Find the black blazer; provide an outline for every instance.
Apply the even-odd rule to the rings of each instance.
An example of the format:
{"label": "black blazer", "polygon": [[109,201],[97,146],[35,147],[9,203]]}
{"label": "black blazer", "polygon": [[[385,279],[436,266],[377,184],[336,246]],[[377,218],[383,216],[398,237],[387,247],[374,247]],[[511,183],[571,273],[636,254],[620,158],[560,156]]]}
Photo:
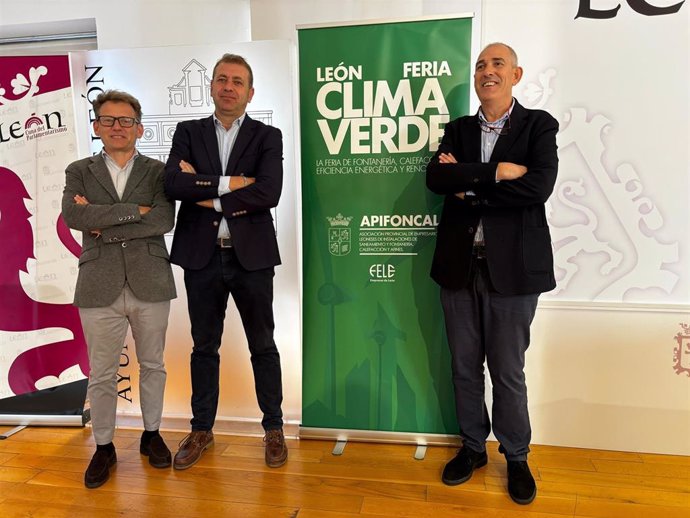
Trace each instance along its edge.
{"label": "black blazer", "polygon": [[[438,194],[446,195],[438,228],[436,247],[430,275],[440,286],[451,289],[460,289],[468,285],[474,237],[480,217],[483,225],[487,260],[491,281],[496,291],[506,295],[514,295],[546,292],[555,287],[552,247],[544,205],[553,190],[556,179],[558,162],[556,139],[559,123],[545,111],[524,109],[516,100],[510,119],[511,127],[508,134],[499,137],[488,163],[481,163],[481,132],[477,115],[461,117],[447,124],[438,150],[427,166],[426,182],[429,189]],[[511,162],[526,166],[529,171],[518,180],[495,182],[496,169],[499,162]],[[439,164],[439,153],[452,153],[459,164]],[[475,192],[477,196],[467,196],[463,201],[453,194],[469,190]]]}
{"label": "black blazer", "polygon": [[[165,190],[169,197],[182,202],[179,210],[170,257],[171,262],[187,269],[197,270],[207,266],[215,248],[219,224],[223,217],[227,220],[237,258],[244,268],[251,271],[272,267],[281,263],[271,209],[277,205],[281,194],[283,174],[282,137],[280,130],[245,116],[231,153],[226,170],[227,175],[243,175],[257,179],[254,184],[221,196],[222,213],[196,205],[197,201],[218,198],[218,184],[222,171],[213,116],[204,119],[180,122],[176,128],[169,157],[165,169]],[[185,160],[193,166],[197,174],[182,173],[179,167],[180,160]]]}

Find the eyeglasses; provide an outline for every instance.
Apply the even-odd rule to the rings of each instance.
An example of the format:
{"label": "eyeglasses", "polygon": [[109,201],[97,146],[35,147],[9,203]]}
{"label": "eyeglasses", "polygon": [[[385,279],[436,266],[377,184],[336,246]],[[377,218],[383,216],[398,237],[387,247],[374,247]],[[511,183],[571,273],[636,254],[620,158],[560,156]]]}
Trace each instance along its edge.
{"label": "eyeglasses", "polygon": [[121,117],[105,116],[98,116],[96,120],[102,125],[106,127],[110,127],[114,126],[116,120],[122,128],[130,128],[136,124],[141,122],[135,118],[122,116]]}
{"label": "eyeglasses", "polygon": [[495,126],[491,125],[485,121],[478,117],[478,121],[480,128],[483,132],[488,133],[494,132],[498,135],[507,135],[511,127],[510,120],[510,115],[504,123],[503,126]]}

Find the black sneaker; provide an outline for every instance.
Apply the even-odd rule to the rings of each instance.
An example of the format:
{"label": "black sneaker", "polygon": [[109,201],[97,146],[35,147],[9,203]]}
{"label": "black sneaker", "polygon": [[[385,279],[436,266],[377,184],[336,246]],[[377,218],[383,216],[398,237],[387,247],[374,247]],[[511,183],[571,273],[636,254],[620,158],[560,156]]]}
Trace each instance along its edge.
{"label": "black sneaker", "polygon": [[172,460],[171,452],[164,442],[163,438],[159,435],[155,435],[147,442],[142,438],[140,445],[140,453],[143,455],[148,456],[150,465],[156,468],[166,468],[171,466]]}
{"label": "black sneaker", "polygon": [[523,505],[529,504],[535,499],[537,491],[535,481],[531,473],[527,461],[507,461],[508,483],[508,489],[510,496],[514,502]]}
{"label": "black sneaker", "polygon": [[446,485],[457,485],[465,482],[471,478],[473,471],[477,468],[484,467],[487,463],[487,456],[486,452],[477,452],[463,445],[454,458],[447,463],[443,471],[442,480]]}
{"label": "black sneaker", "polygon": [[109,478],[109,471],[110,467],[114,466],[117,461],[116,453],[114,447],[111,449],[100,449],[95,452],[85,473],[84,482],[86,487],[91,489],[99,487],[105,483]]}

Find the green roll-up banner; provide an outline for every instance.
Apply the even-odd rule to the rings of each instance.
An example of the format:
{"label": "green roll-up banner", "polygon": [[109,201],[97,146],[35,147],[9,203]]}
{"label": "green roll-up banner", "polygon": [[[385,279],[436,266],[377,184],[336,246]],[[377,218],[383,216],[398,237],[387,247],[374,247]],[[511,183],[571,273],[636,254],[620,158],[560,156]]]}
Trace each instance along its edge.
{"label": "green roll-up banner", "polygon": [[438,434],[457,434],[450,364],[437,285],[429,277],[441,199],[425,188],[425,166],[442,136],[445,123],[469,111],[471,17],[450,18],[299,29],[303,248],[303,427]]}

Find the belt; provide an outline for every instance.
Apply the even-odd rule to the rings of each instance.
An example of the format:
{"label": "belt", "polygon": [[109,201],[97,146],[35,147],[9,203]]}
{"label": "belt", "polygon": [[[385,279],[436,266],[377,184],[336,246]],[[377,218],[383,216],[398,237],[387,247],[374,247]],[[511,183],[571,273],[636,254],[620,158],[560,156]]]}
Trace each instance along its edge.
{"label": "belt", "polygon": [[231,238],[218,238],[216,242],[217,246],[220,248],[232,248],[232,242]]}

